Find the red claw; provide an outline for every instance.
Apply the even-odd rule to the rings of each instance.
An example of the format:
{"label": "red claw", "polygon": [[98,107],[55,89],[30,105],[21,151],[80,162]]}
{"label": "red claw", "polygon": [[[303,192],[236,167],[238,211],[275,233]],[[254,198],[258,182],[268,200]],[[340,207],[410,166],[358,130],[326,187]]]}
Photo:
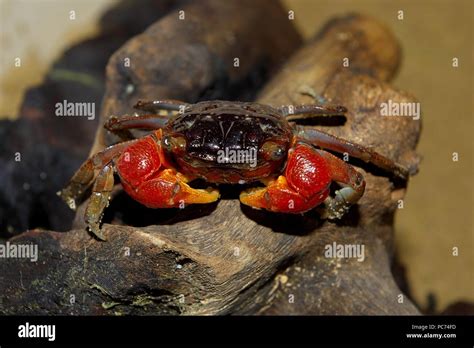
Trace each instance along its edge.
{"label": "red claw", "polygon": [[[137,201],[146,206],[152,208],[185,207],[183,205],[201,203],[210,203],[215,201],[219,198],[219,194],[217,190],[210,190],[194,189],[186,183],[190,180],[185,176],[168,167],[160,143],[156,141],[151,136],[143,138],[127,147],[120,156],[116,165],[117,171],[121,179],[122,185],[127,194]],[[161,137],[161,131],[155,132],[155,137]]]}
{"label": "red claw", "polygon": [[249,205],[255,208],[261,208],[273,211],[287,213],[302,213],[310,210],[324,201],[329,194],[329,187],[331,182],[331,178],[328,167],[324,158],[313,148],[304,144],[299,144],[289,151],[285,176],[279,176],[277,180],[269,182],[266,188],[253,188],[245,191],[240,195],[240,199],[243,204]]}
{"label": "red claw", "polygon": [[285,172],[285,176],[290,186],[304,198],[309,199],[318,193],[322,192],[329,187],[331,180],[331,175],[326,161],[313,147],[303,144],[298,144],[290,151]]}
{"label": "red claw", "polygon": [[117,170],[120,176],[121,182],[132,187],[138,187],[142,182],[147,180],[154,175],[161,168],[161,162],[159,153],[161,150],[156,143],[151,137],[146,137],[142,139],[126,148],[119,158],[116,165]]}

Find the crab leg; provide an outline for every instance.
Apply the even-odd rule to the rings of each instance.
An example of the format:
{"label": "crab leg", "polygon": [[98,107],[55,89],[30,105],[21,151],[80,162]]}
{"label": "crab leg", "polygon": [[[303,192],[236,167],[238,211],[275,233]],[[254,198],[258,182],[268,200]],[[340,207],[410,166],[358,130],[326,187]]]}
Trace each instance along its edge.
{"label": "crab leg", "polygon": [[403,166],[376,152],[366,147],[348,141],[318,130],[296,126],[298,133],[297,138],[309,142],[316,146],[341,153],[345,152],[354,157],[373,164],[382,169],[394,174],[399,177],[405,179],[410,175],[409,170]]}
{"label": "crab leg", "polygon": [[137,129],[156,130],[164,127],[168,121],[170,117],[154,114],[146,114],[148,115],[130,116],[117,117],[115,116],[110,116],[103,127],[112,132],[117,133],[124,130],[133,129]]}
{"label": "crab leg", "polygon": [[190,104],[177,100],[170,99],[166,100],[146,101],[139,100],[134,106],[135,109],[143,110],[144,111],[153,113],[157,113],[161,110],[176,111],[180,111],[184,107],[188,106]]}
{"label": "crab leg", "polygon": [[148,115],[127,116],[119,117],[113,116],[109,116],[103,127],[120,137],[123,141],[131,140],[135,138],[130,131],[131,129],[154,130],[160,129],[164,127],[168,121],[170,117],[161,115],[153,114],[146,114]]}
{"label": "crab leg", "polygon": [[322,211],[322,217],[330,219],[339,219],[349,210],[350,206],[354,204],[363,196],[365,189],[365,181],[362,175],[351,166],[337,157],[325,151],[320,150],[316,150],[326,161],[330,171],[332,180],[338,183],[342,188],[336,191],[334,197],[328,196],[324,202],[324,208]]}
{"label": "crab leg", "polygon": [[279,107],[278,110],[285,116],[288,121],[315,117],[322,116],[334,116],[343,115],[348,111],[344,106],[332,105],[325,105],[309,104],[307,105],[287,105]]}
{"label": "crab leg", "polygon": [[105,238],[101,231],[99,226],[102,218],[104,209],[108,206],[111,192],[114,185],[113,168],[113,164],[109,163],[100,171],[93,186],[92,193],[85,212],[85,221],[90,231],[101,240],[105,240]]}
{"label": "crab leg", "polygon": [[65,188],[57,193],[68,205],[72,210],[76,210],[76,200],[91,186],[94,181],[96,170],[100,170],[109,163],[123,151],[123,149],[135,141],[130,141],[121,143],[111,146],[87,159],[75,173]]}

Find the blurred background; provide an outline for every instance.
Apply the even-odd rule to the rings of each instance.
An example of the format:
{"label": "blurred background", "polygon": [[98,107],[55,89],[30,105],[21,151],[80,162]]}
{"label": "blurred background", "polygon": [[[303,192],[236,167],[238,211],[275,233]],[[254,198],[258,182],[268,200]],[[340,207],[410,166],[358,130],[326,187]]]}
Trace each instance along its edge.
{"label": "blurred background", "polygon": [[[474,290],[473,167],[473,143],[472,136],[474,111],[473,98],[473,2],[469,0],[392,1],[362,0],[355,1],[339,0],[283,0],[284,7],[295,12],[295,25],[306,40],[312,37],[327,20],[334,16],[352,12],[358,12],[371,15],[386,24],[400,41],[403,51],[403,58],[399,73],[392,83],[395,87],[413,93],[421,103],[423,130],[418,149],[423,158],[419,174],[411,179],[403,208],[396,215],[396,235],[397,255],[406,270],[411,292],[415,301],[424,309],[440,311],[453,302],[462,301],[474,302]],[[16,117],[26,89],[42,82],[48,69],[65,49],[96,34],[99,29],[98,18],[118,0],[0,0],[0,119]],[[22,69],[14,68],[15,57],[22,57]],[[452,63],[454,57],[459,59],[459,67],[453,67]],[[460,155],[457,162],[452,160],[454,151]],[[399,11],[403,11],[403,20],[398,19]],[[453,255],[453,248],[458,248],[458,256]],[[70,20],[71,10],[75,15],[75,20]]]}

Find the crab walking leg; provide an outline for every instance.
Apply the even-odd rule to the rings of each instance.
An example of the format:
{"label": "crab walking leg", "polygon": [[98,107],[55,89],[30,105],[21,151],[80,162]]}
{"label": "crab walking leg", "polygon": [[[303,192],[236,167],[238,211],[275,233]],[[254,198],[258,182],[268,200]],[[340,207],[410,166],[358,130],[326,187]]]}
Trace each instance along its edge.
{"label": "crab walking leg", "polygon": [[376,152],[366,147],[339,138],[319,130],[297,126],[298,138],[308,142],[323,149],[327,149],[341,153],[345,152],[354,157],[373,164],[401,178],[406,179],[410,174],[409,170],[403,166]]}
{"label": "crab walking leg", "polygon": [[169,117],[160,115],[152,114],[147,115],[129,116],[118,117],[114,116],[109,117],[103,127],[112,132],[116,133],[125,130],[132,129],[136,129],[155,130],[163,128],[169,120]]}
{"label": "crab walking leg", "polygon": [[104,128],[108,130],[118,136],[124,141],[130,140],[135,138],[130,131],[132,129],[153,130],[157,130],[163,128],[167,123],[170,117],[161,115],[153,114],[147,114],[149,115],[126,116],[120,117],[114,116],[110,116],[104,124]]}
{"label": "crab walking leg", "polygon": [[108,206],[111,192],[114,186],[113,167],[112,162],[104,167],[99,173],[93,186],[92,193],[85,212],[85,221],[90,231],[101,240],[106,240],[100,229],[100,224],[103,214],[104,209]]}
{"label": "crab walking leg", "polygon": [[285,117],[289,121],[301,119],[317,117],[322,116],[336,116],[343,115],[348,111],[344,106],[332,105],[323,105],[309,104],[307,105],[287,105],[279,107],[278,109]]}
{"label": "crab walking leg", "polygon": [[187,107],[190,104],[177,100],[170,99],[166,100],[145,101],[139,100],[134,106],[135,109],[146,111],[146,112],[157,113],[161,110],[173,111],[177,111],[184,110],[183,108]]}
{"label": "crab walking leg", "polygon": [[76,199],[82,196],[87,189],[91,186],[94,181],[96,171],[101,169],[115,158],[121,154],[124,149],[135,141],[128,141],[111,146],[87,159],[75,173],[65,188],[57,193],[68,205],[72,210],[76,210]]}
{"label": "crab walking leg", "polygon": [[328,196],[324,202],[324,208],[322,212],[322,217],[330,219],[340,219],[349,209],[355,203],[363,196],[365,189],[365,181],[362,175],[357,171],[353,167],[337,157],[325,151],[320,150],[316,150],[325,160],[331,174],[331,179],[343,187],[336,191],[334,197]]}
{"label": "crab walking leg", "polygon": [[256,208],[285,213],[302,213],[312,209],[325,201],[329,194],[329,187],[332,180],[329,166],[327,165],[324,157],[315,149],[310,145],[300,143],[295,145],[289,152],[286,168],[284,174],[279,176],[276,180],[268,181],[265,188],[253,188],[243,191],[240,196],[240,200],[242,203]]}

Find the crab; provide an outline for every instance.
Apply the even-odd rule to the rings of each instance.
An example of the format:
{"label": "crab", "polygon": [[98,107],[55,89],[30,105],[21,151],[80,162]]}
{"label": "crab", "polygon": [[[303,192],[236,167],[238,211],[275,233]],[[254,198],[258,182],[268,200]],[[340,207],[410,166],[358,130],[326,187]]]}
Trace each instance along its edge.
{"label": "crab", "polygon": [[[149,208],[182,208],[186,205],[211,203],[219,200],[218,184],[244,184],[258,182],[264,185],[249,187],[240,193],[240,202],[253,208],[282,213],[301,214],[318,207],[323,219],[339,219],[364,195],[365,183],[363,175],[347,162],[332,153],[342,153],[371,163],[391,174],[404,179],[408,177],[409,171],[403,166],[366,147],[350,142],[313,128],[296,125],[295,120],[309,117],[343,115],[348,111],[342,106],[317,104],[274,107],[257,103],[224,101],[207,101],[191,104],[173,100],[153,101],[139,101],[134,107],[143,113],[135,116],[109,117],[104,127],[121,138],[120,142],[105,149],[86,160],[59,194],[71,209],[76,209],[77,201],[92,187],[92,192],[85,211],[85,221],[88,229],[98,238],[104,240],[100,225],[104,210],[108,206],[114,184],[114,171],[118,176],[125,192],[136,201]],[[215,186],[205,189],[193,188],[190,184],[194,179],[202,179]],[[135,130],[147,131],[146,135],[139,137],[132,135]],[[331,195],[330,186],[334,182],[340,187]]]}

